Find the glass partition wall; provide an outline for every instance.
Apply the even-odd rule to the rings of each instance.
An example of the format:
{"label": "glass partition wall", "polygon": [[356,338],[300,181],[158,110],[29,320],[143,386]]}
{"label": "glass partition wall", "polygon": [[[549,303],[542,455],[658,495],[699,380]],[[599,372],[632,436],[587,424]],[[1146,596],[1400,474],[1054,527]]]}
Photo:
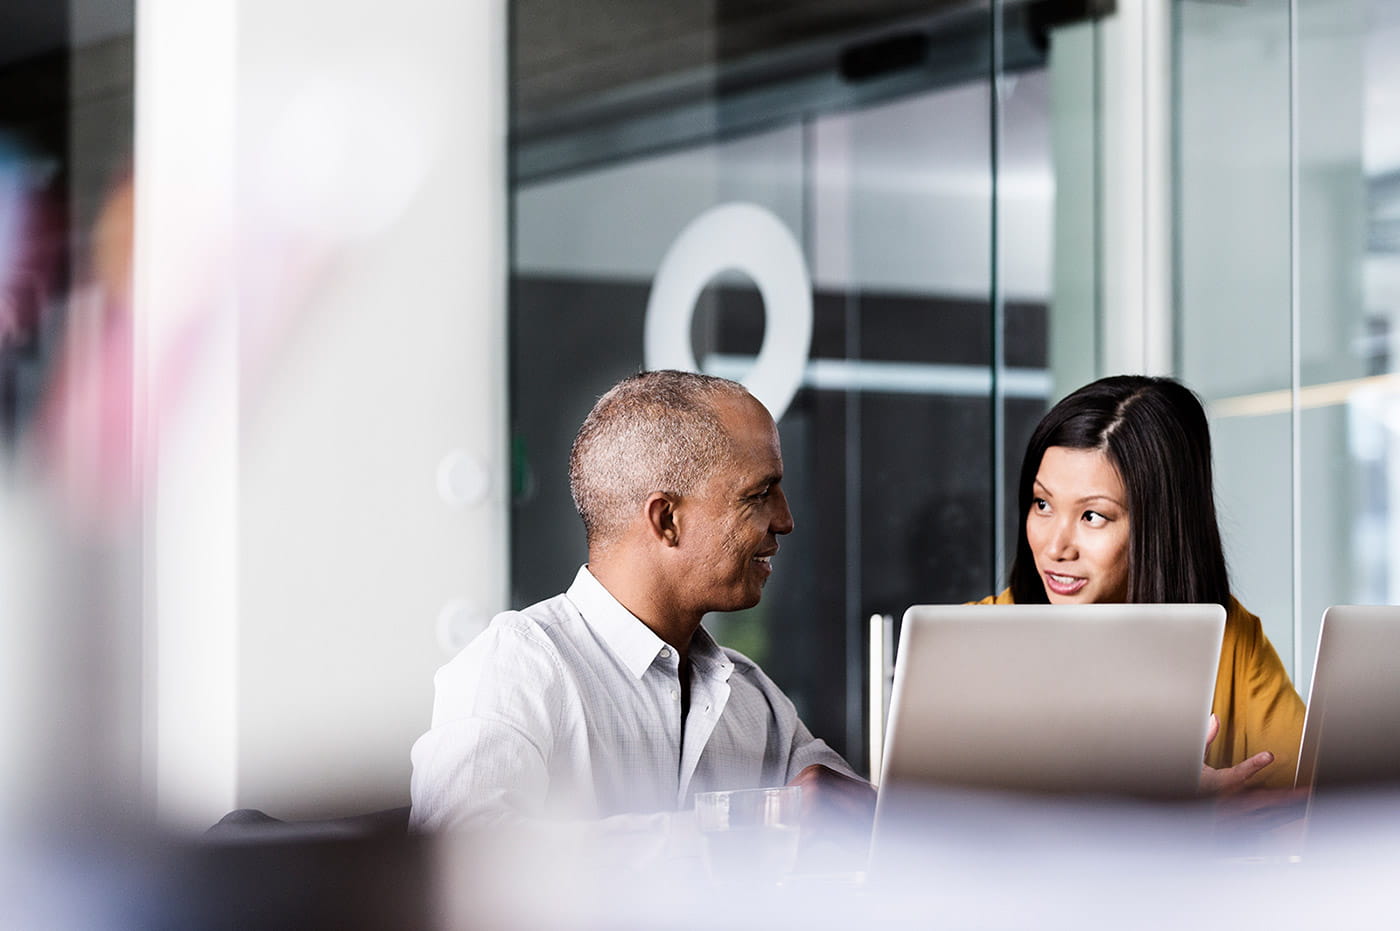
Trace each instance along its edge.
{"label": "glass partition wall", "polygon": [[1014,544],[1014,481],[1025,439],[1050,400],[1049,330],[1055,190],[1050,113],[1055,30],[1021,3],[821,3],[817,4],[570,3],[518,0],[512,6],[511,267],[512,601],[522,605],[558,592],[586,557],[583,534],[567,492],[566,459],[574,432],[598,394],[640,368],[690,367],[747,381],[776,415],[783,444],[788,495],[796,521],[759,607],[706,621],[719,640],[756,658],[795,701],[805,721],[862,769],[868,765],[871,664],[871,629],[893,641],[895,621],[911,603],[970,601],[1000,589]]}
{"label": "glass partition wall", "polygon": [[1211,403],[1223,527],[1237,594],[1260,617],[1306,698],[1321,616],[1329,604],[1400,602],[1400,512],[1396,508],[1396,431],[1400,424],[1400,383],[1396,376],[1395,336],[1400,304],[1394,231],[1400,163],[1400,10],[1384,0],[1270,0],[1232,5],[1189,1],[1176,4],[1178,369]]}
{"label": "glass partition wall", "polygon": [[[712,623],[723,641],[754,654],[792,695],[815,730],[864,763],[868,724],[872,616],[898,617],[910,603],[967,601],[1002,587],[1017,521],[1012,483],[1026,435],[1048,403],[1097,376],[1133,370],[1176,375],[1203,396],[1212,417],[1221,523],[1237,596],[1256,613],[1306,696],[1321,613],[1329,604],[1395,602],[1400,579],[1394,432],[1397,203],[1400,14],[1380,0],[1281,0],[1092,4],[1100,19],[1049,22],[1050,4],[776,4],[605,5],[612,18],[560,20],[543,0],[514,3],[512,391],[515,485],[512,573],[518,603],[554,592],[584,555],[562,474],[569,439],[592,399],[620,376],[645,366],[685,363],[738,378],[759,378],[777,347],[796,359],[778,407],[797,523],[762,606]],[[757,251],[713,234],[716,207],[747,204],[801,262],[798,311],[774,299],[769,273],[746,262]],[[665,302],[660,272],[677,249],[701,264],[685,300]],[[658,318],[687,352],[651,357],[647,333]]]}

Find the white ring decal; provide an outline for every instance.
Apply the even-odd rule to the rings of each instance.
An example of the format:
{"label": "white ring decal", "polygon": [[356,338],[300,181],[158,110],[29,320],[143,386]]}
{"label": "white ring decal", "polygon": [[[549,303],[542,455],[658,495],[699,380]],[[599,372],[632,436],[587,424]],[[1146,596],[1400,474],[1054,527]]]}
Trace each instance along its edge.
{"label": "white ring decal", "polygon": [[808,270],[799,245],[783,222],[767,209],[748,203],[727,203],[706,210],[684,228],[660,262],[647,307],[644,336],[645,366],[650,370],[668,368],[699,372],[690,341],[690,325],[696,303],[707,284],[719,273],[733,269],[750,277],[759,289],[766,317],[763,341],[756,362],[742,383],[779,421],[800,386],[810,348],[812,325],[812,296]]}

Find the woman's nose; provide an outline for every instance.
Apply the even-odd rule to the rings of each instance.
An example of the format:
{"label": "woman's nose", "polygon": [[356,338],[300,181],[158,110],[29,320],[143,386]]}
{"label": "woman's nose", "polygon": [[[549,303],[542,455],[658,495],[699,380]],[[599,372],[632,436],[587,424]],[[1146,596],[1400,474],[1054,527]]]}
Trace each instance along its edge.
{"label": "woman's nose", "polygon": [[1052,533],[1047,542],[1046,554],[1052,558],[1062,560],[1069,560],[1077,557],[1077,546],[1075,532],[1075,524],[1067,521],[1056,521]]}

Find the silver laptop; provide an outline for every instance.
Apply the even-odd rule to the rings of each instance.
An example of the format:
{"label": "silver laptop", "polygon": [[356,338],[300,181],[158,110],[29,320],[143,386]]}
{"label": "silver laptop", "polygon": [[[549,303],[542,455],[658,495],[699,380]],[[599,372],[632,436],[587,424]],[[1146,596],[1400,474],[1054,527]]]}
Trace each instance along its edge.
{"label": "silver laptop", "polygon": [[1324,611],[1308,702],[1295,785],[1320,788],[1377,784],[1400,784],[1400,606],[1333,606]]}
{"label": "silver laptop", "polygon": [[1028,606],[915,606],[906,611],[899,645],[877,804],[875,846],[909,799],[930,788],[1133,796],[1154,798],[1191,796],[1198,787],[1225,620],[1220,605]]}

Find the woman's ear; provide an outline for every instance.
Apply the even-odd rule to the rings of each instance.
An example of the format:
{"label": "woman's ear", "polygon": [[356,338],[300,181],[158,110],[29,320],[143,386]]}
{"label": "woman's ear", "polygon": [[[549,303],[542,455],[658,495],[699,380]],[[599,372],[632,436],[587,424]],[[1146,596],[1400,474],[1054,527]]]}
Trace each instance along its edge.
{"label": "woman's ear", "polygon": [[664,545],[675,546],[679,544],[679,520],[678,509],[679,501],[666,492],[653,492],[647,498],[644,507],[648,530],[652,537]]}

